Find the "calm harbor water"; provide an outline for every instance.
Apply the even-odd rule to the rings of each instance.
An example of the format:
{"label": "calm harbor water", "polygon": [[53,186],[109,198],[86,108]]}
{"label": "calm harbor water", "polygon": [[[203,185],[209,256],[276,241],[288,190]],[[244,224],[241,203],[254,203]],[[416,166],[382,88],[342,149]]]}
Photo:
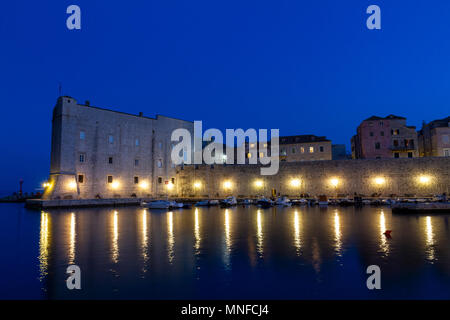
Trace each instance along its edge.
{"label": "calm harbor water", "polygon": [[[183,209],[173,211],[144,209],[136,207],[33,211],[25,209],[22,204],[1,204],[0,209],[0,299],[270,299],[450,299],[450,242],[449,215],[421,216],[394,215],[389,208],[366,207],[361,209],[332,207],[327,209],[300,207],[259,209],[255,206],[224,209],[218,207]],[[68,290],[66,286],[66,269],[69,264],[78,264],[82,273],[82,290]],[[381,290],[368,290],[366,286],[366,267],[373,264],[380,266],[382,275]],[[388,239],[383,233],[387,229],[392,230],[392,238]]]}

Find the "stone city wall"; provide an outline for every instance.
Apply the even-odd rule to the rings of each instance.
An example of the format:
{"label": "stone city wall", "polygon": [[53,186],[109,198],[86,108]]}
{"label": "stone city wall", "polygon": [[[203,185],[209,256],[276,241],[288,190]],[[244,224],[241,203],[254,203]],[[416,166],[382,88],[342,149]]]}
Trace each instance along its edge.
{"label": "stone city wall", "polygon": [[292,197],[297,197],[301,194],[315,196],[324,194],[332,197],[358,194],[368,196],[379,194],[386,196],[394,195],[401,196],[427,196],[435,194],[449,193],[450,177],[450,158],[439,157],[421,158],[354,160],[341,160],[298,162],[281,162],[278,174],[273,176],[260,176],[260,165],[216,165],[212,167],[207,165],[193,166],[187,166],[177,169],[177,181],[173,196],[184,197],[203,197],[216,198],[232,195],[239,197],[254,197],[260,195],[271,196],[273,192],[277,195],[286,195]]}

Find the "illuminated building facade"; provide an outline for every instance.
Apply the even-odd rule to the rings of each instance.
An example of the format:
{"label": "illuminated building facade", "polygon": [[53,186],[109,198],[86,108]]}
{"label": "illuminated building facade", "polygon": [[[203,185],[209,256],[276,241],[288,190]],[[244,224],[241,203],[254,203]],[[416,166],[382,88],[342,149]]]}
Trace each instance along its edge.
{"label": "illuminated building facade", "polygon": [[178,128],[184,128],[193,133],[193,122],[176,119],[158,115],[154,118],[145,117],[142,113],[134,115],[91,106],[87,101],[83,106],[71,97],[59,97],[53,111],[50,177],[45,186],[44,199],[116,198],[143,197],[170,195],[174,188],[176,168],[172,163],[170,155],[172,148],[171,135],[172,131]]}

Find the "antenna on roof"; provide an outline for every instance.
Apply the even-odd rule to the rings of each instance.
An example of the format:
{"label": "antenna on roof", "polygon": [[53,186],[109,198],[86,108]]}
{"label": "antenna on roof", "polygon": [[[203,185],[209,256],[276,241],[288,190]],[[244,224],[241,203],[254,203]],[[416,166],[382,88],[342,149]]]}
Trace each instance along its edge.
{"label": "antenna on roof", "polygon": [[59,92],[59,96],[62,96],[62,84],[63,83],[59,82],[59,89],[58,87]]}

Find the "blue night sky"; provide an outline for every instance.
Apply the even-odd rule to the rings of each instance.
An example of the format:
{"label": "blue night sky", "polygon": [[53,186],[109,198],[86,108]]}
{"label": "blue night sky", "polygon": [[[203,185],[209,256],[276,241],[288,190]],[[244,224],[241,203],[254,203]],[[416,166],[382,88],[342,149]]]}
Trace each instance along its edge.
{"label": "blue night sky", "polygon": [[[47,178],[50,159],[51,115],[58,93],[58,83],[62,82],[63,94],[72,96],[82,103],[89,99],[92,105],[133,113],[143,112],[150,117],[159,114],[190,120],[204,120],[204,128],[279,128],[281,135],[310,134],[325,135],[335,143],[345,143],[348,149],[350,139],[360,121],[372,115],[386,116],[391,113],[407,117],[409,125],[421,126],[421,122],[449,116],[450,83],[450,1],[319,0],[315,1],[237,1],[233,0],[147,1],[18,1],[2,1],[0,13],[0,65],[1,131],[4,154],[0,161],[3,170],[0,188],[1,194],[16,191],[20,177],[25,180],[25,191],[32,191]],[[70,32],[66,27],[66,8],[71,4],[80,5],[82,13],[82,30]],[[382,30],[367,30],[365,9],[372,4],[380,5],[382,14]]]}

